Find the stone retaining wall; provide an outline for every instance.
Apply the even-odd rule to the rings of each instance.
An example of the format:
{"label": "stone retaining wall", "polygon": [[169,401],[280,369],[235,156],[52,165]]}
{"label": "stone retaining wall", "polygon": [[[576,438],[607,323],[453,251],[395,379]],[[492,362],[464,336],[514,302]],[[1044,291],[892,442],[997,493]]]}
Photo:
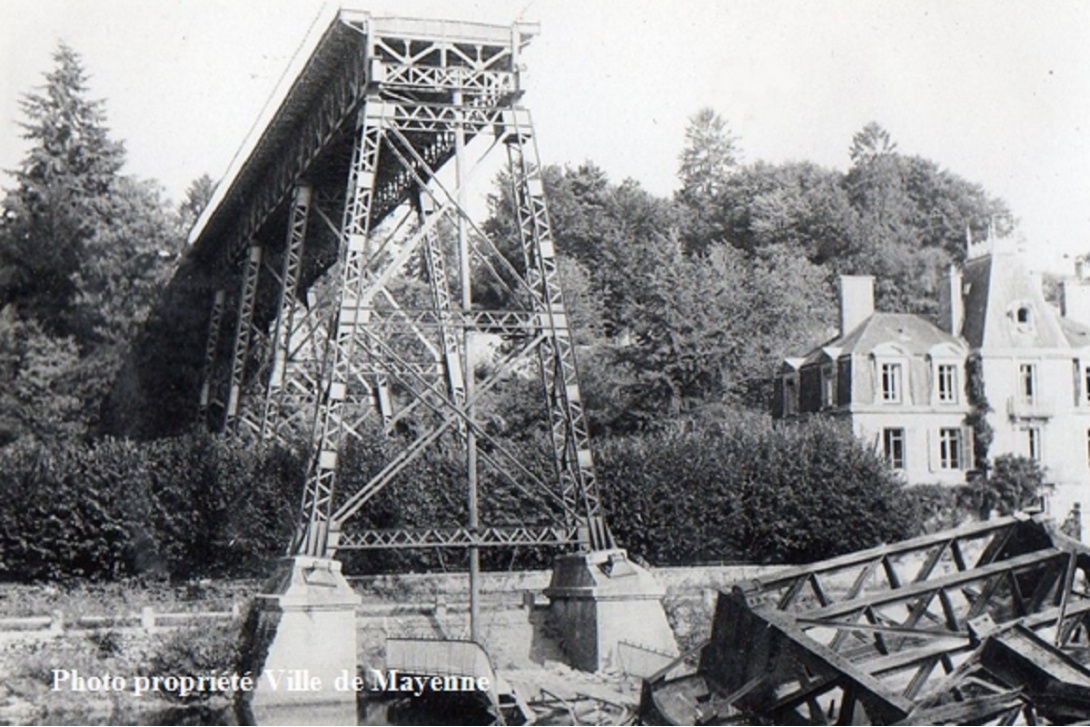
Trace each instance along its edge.
{"label": "stone retaining wall", "polygon": [[[467,599],[467,573],[432,573],[428,574],[404,574],[349,578],[350,582],[366,601],[372,599],[401,601],[457,603]],[[699,596],[704,590],[725,588],[735,582],[756,578],[779,570],[783,566],[722,565],[718,566],[667,567],[650,569],[657,581],[667,589],[668,596]],[[487,572],[481,574],[481,598],[520,603],[526,591],[539,592],[548,586],[551,571],[545,570],[512,572]]]}

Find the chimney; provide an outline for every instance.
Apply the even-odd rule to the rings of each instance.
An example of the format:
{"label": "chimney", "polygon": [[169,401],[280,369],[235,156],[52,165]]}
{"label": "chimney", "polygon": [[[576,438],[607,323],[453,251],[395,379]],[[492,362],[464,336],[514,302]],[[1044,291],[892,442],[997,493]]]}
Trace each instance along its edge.
{"label": "chimney", "polygon": [[874,313],[874,277],[869,275],[841,275],[839,279],[840,327],[840,337],[845,336],[861,324]]}
{"label": "chimney", "polygon": [[960,335],[964,320],[964,301],[962,295],[962,288],[963,282],[961,270],[956,265],[952,265],[948,268],[947,285],[940,288],[940,327],[947,332],[955,336]]}
{"label": "chimney", "polygon": [[1074,262],[1075,276],[1078,281],[1083,281],[1090,277],[1090,267],[1086,256],[1078,256]]}
{"label": "chimney", "polygon": [[1090,286],[1080,280],[1067,279],[1061,282],[1061,312],[1065,318],[1090,327]]}

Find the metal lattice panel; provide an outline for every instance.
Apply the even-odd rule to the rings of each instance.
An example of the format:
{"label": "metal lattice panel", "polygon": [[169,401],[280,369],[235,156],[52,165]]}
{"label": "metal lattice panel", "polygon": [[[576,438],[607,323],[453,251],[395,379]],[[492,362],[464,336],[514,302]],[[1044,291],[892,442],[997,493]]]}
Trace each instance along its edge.
{"label": "metal lattice panel", "polygon": [[662,675],[649,681],[651,699],[662,712],[689,713],[677,697],[702,684],[706,712],[681,718],[714,722],[744,716],[773,723],[982,724],[1068,715],[1090,704],[1090,671],[1085,667],[1090,596],[1085,589],[1090,571],[1090,550],[1058,533],[1041,518],[1018,517],[978,524],[784,571],[770,577],[739,585],[719,598],[711,641],[701,649],[698,673],[672,680]]}

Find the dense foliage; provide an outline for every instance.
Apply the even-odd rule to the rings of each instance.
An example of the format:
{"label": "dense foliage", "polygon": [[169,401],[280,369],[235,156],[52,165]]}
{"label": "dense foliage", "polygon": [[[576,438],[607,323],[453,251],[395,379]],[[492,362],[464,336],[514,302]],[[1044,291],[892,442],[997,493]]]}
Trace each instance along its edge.
{"label": "dense foliage", "polygon": [[32,146],[14,174],[15,185],[3,198],[0,231],[0,446],[24,436],[45,442],[92,433],[97,427],[100,403],[109,388],[132,337],[150,309],[182,245],[179,217],[163,203],[158,185],[122,175],[124,145],[111,139],[104,121],[103,102],[87,100],[86,77],[77,54],[62,43],[54,55],[55,65],[42,90],[23,98],[25,138]]}
{"label": "dense foliage", "polygon": [[281,554],[292,528],[301,468],[299,458],[284,449],[252,450],[238,443],[202,434],[141,444],[106,438],[90,444],[74,438],[52,446],[26,439],[0,450],[0,574],[26,580],[84,577],[101,579],[140,574],[183,577],[253,573],[268,565],[268,560]]}
{"label": "dense foliage", "polygon": [[912,508],[905,506],[901,485],[879,458],[863,449],[848,431],[831,422],[817,421],[801,426],[774,426],[757,416],[694,432],[674,432],[616,438],[603,445],[600,460],[614,530],[628,548],[657,564],[723,561],[769,563],[804,562],[903,538],[915,525]]}
{"label": "dense foliage", "polygon": [[973,477],[967,485],[970,506],[982,518],[987,518],[993,514],[1006,515],[1038,505],[1040,497],[1044,494],[1044,474],[1038,462],[1027,457],[1008,454],[1002,454],[995,458],[987,477]]}

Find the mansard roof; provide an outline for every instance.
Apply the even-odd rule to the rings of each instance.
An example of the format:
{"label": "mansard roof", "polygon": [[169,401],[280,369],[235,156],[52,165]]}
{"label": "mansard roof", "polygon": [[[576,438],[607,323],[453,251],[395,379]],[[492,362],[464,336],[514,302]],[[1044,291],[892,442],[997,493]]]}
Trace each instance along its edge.
{"label": "mansard roof", "polygon": [[1068,348],[1072,345],[1058,312],[1044,300],[1040,285],[1026,270],[1022,262],[1013,251],[998,251],[966,261],[963,272],[964,312],[963,336],[972,348],[1008,349],[1025,348]]}
{"label": "mansard roof", "polygon": [[964,342],[944,331],[918,315],[899,313],[874,313],[846,335],[838,337],[812,350],[805,358],[806,363],[815,363],[822,359],[826,350],[832,348],[840,349],[840,354],[861,354],[868,355],[883,346],[891,346],[907,355],[926,355],[938,347],[950,347],[967,354]]}

